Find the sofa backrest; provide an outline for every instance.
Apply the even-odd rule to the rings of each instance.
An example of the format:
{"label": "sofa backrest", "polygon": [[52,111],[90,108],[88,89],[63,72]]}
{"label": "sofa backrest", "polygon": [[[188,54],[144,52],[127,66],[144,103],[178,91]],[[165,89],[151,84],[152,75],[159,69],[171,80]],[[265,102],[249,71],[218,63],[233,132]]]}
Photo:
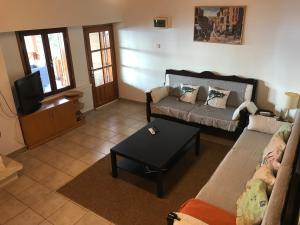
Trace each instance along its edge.
{"label": "sofa backrest", "polygon": [[278,225],[282,224],[281,220],[283,217],[284,207],[286,203],[286,199],[289,188],[291,178],[295,164],[297,149],[298,149],[300,133],[300,112],[298,109],[295,119],[291,134],[288,141],[284,154],[281,164],[281,166],[277,174],[276,179],[273,190],[270,197],[268,206],[263,220],[262,225]]}
{"label": "sofa backrest", "polygon": [[257,80],[253,79],[249,79],[236,76],[225,76],[217,75],[211,72],[207,71],[200,73],[193,72],[184,70],[166,70],[166,80],[165,85],[172,87],[177,87],[181,84],[187,84],[196,85],[200,86],[197,98],[197,100],[204,101],[206,100],[208,94],[208,90],[209,86],[222,89],[229,90],[231,91],[227,101],[227,105],[237,107],[242,103],[247,100],[255,101],[257,84]]}

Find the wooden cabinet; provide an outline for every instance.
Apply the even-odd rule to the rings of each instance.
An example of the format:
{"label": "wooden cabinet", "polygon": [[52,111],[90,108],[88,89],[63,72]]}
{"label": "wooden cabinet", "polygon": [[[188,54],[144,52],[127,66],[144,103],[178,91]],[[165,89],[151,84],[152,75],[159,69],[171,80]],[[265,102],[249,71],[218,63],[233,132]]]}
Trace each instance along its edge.
{"label": "wooden cabinet", "polygon": [[37,111],[31,114],[19,117],[25,142],[28,148],[32,148],[44,143],[62,134],[62,133],[79,125],[81,121],[78,121],[77,116],[78,110],[76,106],[76,99],[59,98],[52,101],[43,103],[41,108]]}
{"label": "wooden cabinet", "polygon": [[76,125],[76,109],[73,101],[70,101],[66,103],[53,108],[52,113],[52,119],[54,124],[54,128],[56,133],[63,131],[75,125]]}

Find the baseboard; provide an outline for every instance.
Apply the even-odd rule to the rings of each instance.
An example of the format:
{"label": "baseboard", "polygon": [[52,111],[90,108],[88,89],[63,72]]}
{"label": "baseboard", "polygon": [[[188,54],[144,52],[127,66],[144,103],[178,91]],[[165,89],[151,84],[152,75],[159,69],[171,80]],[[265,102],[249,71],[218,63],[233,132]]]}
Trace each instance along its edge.
{"label": "baseboard", "polygon": [[95,110],[103,108],[116,102],[120,100],[119,99],[115,99],[117,100],[114,100],[110,102],[96,108],[95,109]]}
{"label": "baseboard", "polygon": [[141,104],[145,104],[147,102],[143,101],[140,101],[126,98],[122,97],[121,97],[118,99],[125,101],[133,102]]}
{"label": "baseboard", "polygon": [[14,156],[24,152],[28,150],[26,146],[25,146],[17,150],[15,150],[15,151],[8,154],[7,156],[11,158],[14,158]]}

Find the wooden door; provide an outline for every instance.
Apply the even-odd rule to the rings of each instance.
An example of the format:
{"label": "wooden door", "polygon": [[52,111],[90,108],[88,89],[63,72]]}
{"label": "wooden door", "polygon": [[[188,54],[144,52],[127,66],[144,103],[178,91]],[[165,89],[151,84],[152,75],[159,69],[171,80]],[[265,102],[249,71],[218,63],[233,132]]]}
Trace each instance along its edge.
{"label": "wooden door", "polygon": [[66,130],[76,125],[76,111],[74,103],[71,101],[70,101],[66,103],[58,106],[52,109],[53,116],[53,120],[55,127],[55,132],[58,133],[62,131]]}
{"label": "wooden door", "polygon": [[84,27],[84,35],[86,51],[88,68],[93,91],[94,109],[100,106],[110,102],[118,98],[118,88],[116,66],[115,53],[113,33],[113,28],[111,24],[109,25],[104,25]]}

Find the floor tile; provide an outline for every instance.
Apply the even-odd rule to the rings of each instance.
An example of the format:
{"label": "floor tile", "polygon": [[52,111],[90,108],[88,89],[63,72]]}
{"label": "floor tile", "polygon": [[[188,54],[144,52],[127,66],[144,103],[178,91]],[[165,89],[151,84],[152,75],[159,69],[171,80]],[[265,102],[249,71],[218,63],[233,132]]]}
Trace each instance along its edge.
{"label": "floor tile", "polygon": [[103,141],[102,143],[91,149],[98,152],[100,152],[106,155],[110,153],[110,149],[114,146],[115,146],[115,144],[111,142],[107,141]]}
{"label": "floor tile", "polygon": [[7,190],[1,189],[0,190],[0,205],[12,197],[9,193],[10,192],[5,191]]}
{"label": "floor tile", "polygon": [[[53,225],[53,224],[46,220],[43,221],[43,222],[38,225]],[[91,225],[92,225],[92,224],[91,223]]]}
{"label": "floor tile", "polygon": [[64,172],[71,176],[75,177],[77,176],[89,167],[90,165],[79,160],[74,159],[73,161],[68,164],[67,163],[63,169]]}
{"label": "floor tile", "polygon": [[30,207],[31,207],[41,200],[45,199],[45,197],[51,193],[51,190],[40,184],[36,182],[33,185],[26,189],[24,191],[17,194],[16,197],[18,199],[25,204]]}
{"label": "floor tile", "polygon": [[89,151],[91,152],[87,153],[80,158],[78,159],[81,161],[90,165],[94,164],[96,162],[101,159],[105,157],[106,155],[100,152],[94,151]]}
{"label": "floor tile", "polygon": [[123,135],[119,134],[121,135],[116,135],[116,136],[110,139],[110,141],[114,143],[114,144],[118,144],[129,136],[125,135]]}
{"label": "floor tile", "polygon": [[28,208],[29,209],[27,209],[10,220],[6,223],[4,224],[7,225],[39,225],[44,219],[39,215],[32,210]]}
{"label": "floor tile", "polygon": [[45,163],[43,163],[37,167],[33,169],[28,170],[30,171],[25,171],[25,174],[34,180],[39,181],[40,181],[48,177],[51,177],[56,171],[56,169]]}
{"label": "floor tile", "polygon": [[47,187],[52,190],[56,190],[58,189],[73,179],[71,176],[57,170],[55,172],[51,174],[51,176],[46,177],[43,179],[38,182],[40,182]]}
{"label": "floor tile", "polygon": [[59,136],[61,137],[58,137],[46,143],[46,145],[50,147],[54,147],[58,144],[64,142],[64,140],[63,136]]}
{"label": "floor tile", "polygon": [[24,211],[27,207],[22,203],[13,197],[12,197],[0,205],[0,224],[4,224],[9,220],[13,218]]}
{"label": "floor tile", "polygon": [[81,157],[86,153],[90,151],[90,149],[83,147],[80,145],[71,141],[66,141],[62,143],[61,143],[54,147],[52,148],[55,149],[57,151],[61,152],[65,154],[74,158],[75,159],[77,159]]}
{"label": "floor tile", "polygon": [[74,160],[74,158],[64,153],[58,151],[54,151],[56,152],[56,157],[54,158],[48,159],[50,160],[46,163],[49,164],[51,166],[52,166],[59,170],[64,171],[64,170],[68,164],[71,164]]}
{"label": "floor tile", "polygon": [[140,122],[131,126],[130,127],[134,129],[140,129],[147,125],[148,124],[145,120],[145,122]]}
{"label": "floor tile", "polygon": [[55,212],[65,204],[68,200],[60,194],[59,194],[55,192],[52,192],[45,195],[33,204],[30,207],[36,212],[45,218],[47,218]]}
{"label": "floor tile", "polygon": [[31,150],[30,149],[28,153],[34,157],[35,158],[43,162],[48,162],[56,158],[58,158],[58,152],[57,152],[50,147],[48,147],[43,149],[39,148]]}
{"label": "floor tile", "polygon": [[76,224],[77,225],[110,225],[113,224],[109,221],[99,216],[98,216],[91,212],[89,212],[83,216]]}
{"label": "floor tile", "polygon": [[53,224],[56,225],[72,225],[79,221],[83,216],[87,213],[85,209],[76,204],[69,201],[70,202],[68,202],[48,218],[46,219],[49,221]]}
{"label": "floor tile", "polygon": [[30,178],[25,175],[21,174],[18,179],[9,184],[4,187],[5,190],[13,195],[15,195],[23,191],[34,184],[34,182]]}
{"label": "floor tile", "polygon": [[31,171],[39,166],[41,166],[43,163],[39,160],[35,158],[33,158],[29,153],[28,155],[28,151],[24,153],[24,154],[17,157],[15,159],[23,164],[22,174],[23,173],[29,172]]}

